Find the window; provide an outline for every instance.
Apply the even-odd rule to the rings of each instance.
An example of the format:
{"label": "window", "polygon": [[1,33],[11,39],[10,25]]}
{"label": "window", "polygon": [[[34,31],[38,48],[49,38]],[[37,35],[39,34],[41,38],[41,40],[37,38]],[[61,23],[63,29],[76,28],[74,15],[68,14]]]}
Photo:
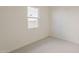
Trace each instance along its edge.
{"label": "window", "polygon": [[34,28],[38,28],[38,18],[39,20],[38,12],[38,8],[32,7],[27,7],[27,16],[28,28],[30,29]]}

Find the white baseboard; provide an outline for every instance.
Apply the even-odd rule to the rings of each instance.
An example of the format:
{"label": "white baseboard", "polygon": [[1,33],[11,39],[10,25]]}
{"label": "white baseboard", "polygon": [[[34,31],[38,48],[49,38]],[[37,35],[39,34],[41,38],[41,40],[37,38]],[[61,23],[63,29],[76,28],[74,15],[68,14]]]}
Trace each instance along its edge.
{"label": "white baseboard", "polygon": [[7,52],[10,53],[16,50],[28,45],[36,42],[42,40],[50,37],[51,36],[46,36],[44,37],[39,39],[29,43],[30,44],[25,44],[21,46],[10,51]]}
{"label": "white baseboard", "polygon": [[78,44],[79,46],[79,42],[78,42],[71,40],[66,39],[57,37],[55,36],[49,36],[52,38],[63,40],[65,40],[71,42],[75,44]]}

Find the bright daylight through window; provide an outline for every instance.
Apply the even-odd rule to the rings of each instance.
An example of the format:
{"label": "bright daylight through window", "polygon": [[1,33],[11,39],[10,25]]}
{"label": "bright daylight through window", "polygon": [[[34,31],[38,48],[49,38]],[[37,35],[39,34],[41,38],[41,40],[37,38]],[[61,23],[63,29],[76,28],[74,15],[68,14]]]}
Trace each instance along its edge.
{"label": "bright daylight through window", "polygon": [[28,29],[37,28],[38,28],[38,20],[39,18],[38,11],[39,13],[38,8],[34,7],[27,7],[27,19],[28,25]]}

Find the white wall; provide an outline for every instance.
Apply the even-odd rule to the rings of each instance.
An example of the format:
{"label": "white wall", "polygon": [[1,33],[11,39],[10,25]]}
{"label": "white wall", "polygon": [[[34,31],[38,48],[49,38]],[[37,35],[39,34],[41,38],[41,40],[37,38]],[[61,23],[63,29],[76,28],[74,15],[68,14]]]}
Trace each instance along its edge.
{"label": "white wall", "polygon": [[52,11],[51,9],[52,13],[52,31],[51,29],[52,33],[51,33],[53,37],[57,37],[58,38],[67,40],[71,41],[75,43],[78,43],[79,45],[79,7],[52,7]]}
{"label": "white wall", "polygon": [[26,17],[26,7],[0,7],[0,52],[8,52],[21,47],[25,45],[29,44],[33,42],[44,38],[48,36],[49,34],[49,21],[48,17],[49,19],[48,15],[49,11],[48,13],[48,7],[38,7],[40,10],[40,15],[39,28],[38,29],[28,30],[27,28],[27,24],[26,20],[23,19]]}

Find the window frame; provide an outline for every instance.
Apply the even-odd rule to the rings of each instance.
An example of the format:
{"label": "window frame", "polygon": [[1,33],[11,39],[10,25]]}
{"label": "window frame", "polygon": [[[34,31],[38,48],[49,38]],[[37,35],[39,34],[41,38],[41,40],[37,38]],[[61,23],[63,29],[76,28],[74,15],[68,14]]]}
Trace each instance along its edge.
{"label": "window frame", "polygon": [[[34,28],[38,28],[39,25],[39,9],[37,8],[38,9],[37,15],[38,14],[37,17],[31,16],[32,17],[28,16],[28,14],[27,14],[27,21],[28,22],[27,25],[28,25],[28,29],[34,29]],[[32,21],[29,21],[29,18],[31,18],[31,19],[38,19],[36,20],[36,23],[38,25],[30,26],[30,22],[32,22],[33,20]],[[36,8],[36,7],[30,7],[30,8]],[[27,11],[27,13],[30,13]],[[27,9],[28,10],[28,9]]]}

